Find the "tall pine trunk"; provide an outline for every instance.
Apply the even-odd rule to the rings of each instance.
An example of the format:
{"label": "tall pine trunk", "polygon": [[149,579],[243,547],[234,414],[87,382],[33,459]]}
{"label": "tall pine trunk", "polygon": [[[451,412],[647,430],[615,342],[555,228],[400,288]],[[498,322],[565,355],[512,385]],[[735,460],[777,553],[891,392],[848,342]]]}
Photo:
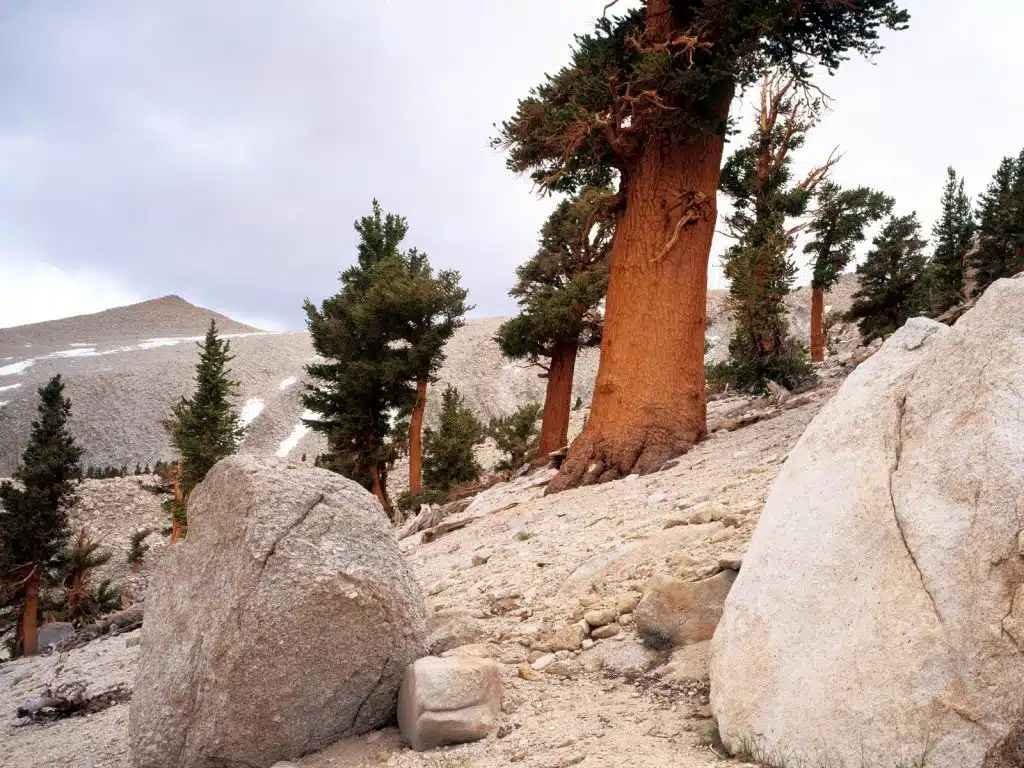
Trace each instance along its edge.
{"label": "tall pine trunk", "polygon": [[[724,143],[721,137],[709,135],[688,141],[666,137],[648,142],[637,162],[623,173],[622,188],[627,205],[619,214],[610,257],[610,278],[599,368],[591,410],[584,432],[575,440],[559,473],[549,486],[549,492],[615,479],[633,472],[644,473],[656,470],[668,459],[683,454],[706,434],[706,403],[704,355],[708,259],[716,220],[716,195]],[[720,118],[727,118],[732,95],[730,91],[719,100]],[[688,223],[676,229],[683,216]]]}
{"label": "tall pine trunk", "polygon": [[35,565],[25,587],[25,598],[21,620],[21,631],[23,654],[27,656],[37,654],[39,650],[38,645],[38,605],[40,581],[39,569]]}
{"label": "tall pine trunk", "polygon": [[409,493],[414,496],[422,493],[422,425],[426,401],[428,384],[426,380],[419,380],[417,384],[417,392],[415,404],[410,418],[409,437]]}
{"label": "tall pine trunk", "polygon": [[547,386],[538,452],[538,458],[545,458],[551,453],[566,446],[568,437],[573,379],[578,346],[576,342],[564,342],[556,345],[553,350],[547,380]]}
{"label": "tall pine trunk", "polygon": [[812,295],[810,325],[810,353],[812,362],[824,362],[825,339],[823,319],[824,309],[824,290],[819,287],[812,287]]}

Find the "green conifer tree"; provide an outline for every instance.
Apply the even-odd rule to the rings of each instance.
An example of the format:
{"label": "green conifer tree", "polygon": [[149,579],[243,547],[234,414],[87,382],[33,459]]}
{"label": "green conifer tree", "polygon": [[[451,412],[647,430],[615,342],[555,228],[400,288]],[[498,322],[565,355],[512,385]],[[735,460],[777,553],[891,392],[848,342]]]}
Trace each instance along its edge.
{"label": "green conifer tree", "polygon": [[804,248],[804,252],[812,257],[812,304],[810,338],[811,360],[817,362],[823,361],[825,349],[824,314],[824,294],[835,286],[853,259],[856,246],[864,240],[866,227],[891,213],[894,203],[893,198],[867,187],[843,189],[837,184],[826,182],[818,190],[816,211],[807,228],[811,238]]}
{"label": "green conifer tree", "polygon": [[883,226],[864,262],[857,267],[860,286],[854,297],[847,319],[857,320],[862,338],[865,342],[891,334],[903,325],[909,318],[919,314],[925,309],[926,299],[918,285],[926,264],[924,252],[927,242],[920,237],[920,227],[915,213],[900,217],[890,217]]}
{"label": "green conifer tree", "polygon": [[539,439],[537,423],[542,411],[541,404],[532,403],[519,406],[512,414],[491,419],[488,428],[488,435],[494,440],[497,447],[505,456],[496,466],[497,470],[508,471],[517,470],[536,456]]}
{"label": "green conifer tree", "polygon": [[494,339],[507,357],[526,361],[541,368],[547,384],[538,454],[541,458],[565,446],[567,441],[574,370],[579,348],[600,345],[603,316],[600,306],[608,289],[608,256],[614,231],[614,220],[606,203],[612,192],[606,188],[587,188],[577,197],[561,201],[541,229],[539,249],[532,258],[517,268],[517,283],[509,293],[519,301],[521,314],[501,325]]}
{"label": "green conifer tree", "polygon": [[947,177],[943,190],[941,201],[942,211],[933,228],[934,250],[930,264],[929,308],[932,315],[937,316],[948,309],[961,303],[966,299],[964,289],[967,260],[973,242],[974,224],[971,202],[964,189],[964,181],[951,166],[947,171]]}
{"label": "green conifer tree", "polygon": [[467,291],[460,285],[460,274],[454,270],[443,270],[434,274],[427,255],[414,248],[401,252],[396,251],[386,262],[379,265],[373,291],[375,305],[406,350],[410,374],[416,395],[408,421],[408,448],[410,479],[409,493],[415,497],[422,492],[422,427],[429,383],[436,381],[436,375],[444,361],[444,346],[464,323],[464,315],[473,308],[466,304]]}
{"label": "green conifer tree", "polygon": [[978,296],[995,280],[1005,277],[1011,277],[1024,269],[1024,150],[1018,158],[1004,157],[989,185],[980,197],[977,216],[978,236],[977,248],[969,260],[975,270],[973,295]]}
{"label": "green conifer tree", "polygon": [[39,390],[38,418],[33,422],[29,439],[14,475],[21,487],[6,481],[0,485],[0,564],[3,568],[0,581],[0,619],[17,622],[15,652],[30,655],[38,652],[38,619],[41,591],[59,577],[61,557],[69,538],[68,511],[77,501],[74,481],[81,473],[80,460],[83,450],[77,446],[67,426],[71,411],[71,402],[64,394],[64,384],[59,373]]}
{"label": "green conifer tree", "polygon": [[427,427],[424,432],[424,481],[428,489],[447,492],[455,485],[477,480],[483,471],[474,454],[474,446],[483,442],[486,436],[486,430],[470,408],[465,405],[464,399],[455,386],[449,385],[443,391],[441,412],[436,428]]}
{"label": "green conifer tree", "polygon": [[551,492],[637,472],[652,472],[699,441],[706,433],[706,394],[703,353],[708,263],[716,218],[716,190],[734,95],[773,67],[793,74],[800,86],[809,85],[815,73],[833,72],[853,53],[870,56],[880,50],[879,31],[906,28],[909,16],[892,0],[780,2],[776,0],[645,0],[617,14],[611,2],[591,35],[577,35],[568,65],[543,80],[499,129],[495,145],[509,151],[508,168],[529,175],[542,189],[573,194],[588,185],[605,186],[618,171],[619,189],[608,205],[616,217],[600,363],[590,417],[550,486]]}
{"label": "green conifer tree", "polygon": [[307,299],[304,306],[313,347],[323,361],[310,364],[305,368],[314,382],[301,397],[305,407],[317,415],[304,421],[309,427],[326,435],[330,452],[316,458],[317,465],[342,473],[373,491],[389,516],[398,519],[387,493],[387,473],[404,438],[395,434],[395,422],[400,415],[411,411],[415,401],[415,391],[408,383],[417,379],[407,347],[401,344],[404,328],[381,284],[406,271],[399,247],[409,228],[404,218],[390,213],[385,217],[376,199],[371,214],[358,220],[355,225],[359,238],[357,263],[340,274],[341,290],[318,307]]}
{"label": "green conifer tree", "polygon": [[790,336],[785,298],[792,288],[797,270],[791,256],[795,235],[803,226],[790,226],[789,219],[803,216],[816,189],[824,181],[837,159],[834,155],[799,181],[792,177],[793,154],[804,145],[808,131],[817,123],[822,104],[803,95],[792,75],[772,74],[764,76],[754,130],[746,143],[728,158],[722,170],[719,189],[732,199],[734,211],[727,219],[728,229],[738,242],[724,253],[724,274],[730,281],[729,304],[736,326],[729,343],[730,359],[723,372],[734,388],[763,390],[770,380],[791,388],[813,376],[804,345]]}
{"label": "green conifer tree", "polygon": [[229,378],[230,371],[226,365],[235,358],[230,354],[230,342],[219,337],[215,323],[212,319],[203,342],[198,343],[201,354],[196,366],[195,389],[191,397],[182,397],[172,409],[170,417],[162,422],[172,445],[180,454],[174,497],[169,504],[173,522],[172,542],[185,535],[187,528],[187,502],[192,491],[219,460],[235,452],[245,432],[230,399],[237,394],[238,383]]}

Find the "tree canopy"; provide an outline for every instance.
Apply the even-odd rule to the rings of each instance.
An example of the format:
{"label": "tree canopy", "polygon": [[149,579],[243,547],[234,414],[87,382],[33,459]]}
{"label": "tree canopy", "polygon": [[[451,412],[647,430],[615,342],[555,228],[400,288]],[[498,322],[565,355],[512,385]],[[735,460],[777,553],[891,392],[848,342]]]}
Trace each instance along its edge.
{"label": "tree canopy", "polygon": [[920,226],[915,213],[899,217],[893,216],[884,224],[864,262],[856,269],[861,284],[855,296],[847,318],[857,321],[864,342],[893,333],[909,319],[924,310],[925,299],[919,283],[926,265],[925,249],[927,242],[920,237]]}
{"label": "tree canopy", "polygon": [[932,315],[938,315],[965,300],[964,287],[968,256],[972,247],[974,232],[974,221],[971,202],[964,189],[964,181],[951,166],[947,171],[947,177],[941,199],[942,212],[933,228],[934,250],[930,263],[930,310]]}
{"label": "tree canopy", "polygon": [[870,57],[881,50],[880,29],[906,29],[910,16],[892,0],[728,0],[646,0],[639,8],[597,19],[593,33],[576,36],[569,65],[547,78],[520,102],[514,116],[502,124],[493,144],[509,150],[508,167],[515,172],[527,172],[544,189],[569,192],[609,184],[612,169],[627,171],[646,143],[659,136],[692,137],[711,132],[725,134],[728,105],[736,89],[752,85],[765,70],[778,68],[799,83],[808,83],[816,67],[832,74],[852,52]]}
{"label": "tree canopy", "polygon": [[539,247],[535,255],[516,269],[517,282],[509,294],[519,301],[521,313],[501,325],[495,338],[505,355],[513,359],[524,359],[535,365],[542,365],[540,358],[550,358],[559,343],[570,343],[575,346],[593,346],[600,343],[602,324],[601,302],[607,290],[608,276],[608,255],[614,230],[614,222],[604,209],[604,202],[612,193],[605,188],[588,188],[575,198],[561,201],[541,229]]}
{"label": "tree canopy", "polygon": [[976,249],[969,262],[976,269],[974,295],[979,295],[996,279],[1012,276],[1024,269],[1024,150],[1017,158],[1007,157],[1003,158],[992,180],[979,200],[978,219],[978,241]]}
{"label": "tree canopy", "polygon": [[823,183],[817,193],[817,208],[807,228],[811,237],[804,247],[804,253],[812,257],[812,287],[828,291],[835,285],[852,260],[857,245],[864,240],[866,226],[890,214],[894,205],[893,198],[867,187],[844,189],[832,182]]}

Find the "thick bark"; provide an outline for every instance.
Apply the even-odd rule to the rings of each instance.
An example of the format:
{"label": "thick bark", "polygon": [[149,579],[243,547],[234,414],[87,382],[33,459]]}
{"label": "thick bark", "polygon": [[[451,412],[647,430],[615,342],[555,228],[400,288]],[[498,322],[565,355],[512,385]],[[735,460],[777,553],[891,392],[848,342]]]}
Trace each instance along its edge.
{"label": "thick bark", "polygon": [[823,325],[824,303],[824,290],[819,287],[812,287],[812,296],[810,326],[810,353],[812,362],[824,362],[825,337]]}
{"label": "thick bark", "polygon": [[25,598],[21,620],[21,632],[23,652],[26,656],[38,654],[38,629],[37,625],[38,613],[38,604],[40,579],[37,567],[33,572],[25,586]]}
{"label": "thick bark", "polygon": [[[706,397],[704,353],[708,261],[716,217],[716,196],[723,146],[721,137],[706,136],[689,141],[670,138],[649,142],[637,162],[622,174],[626,208],[619,213],[611,253],[610,278],[599,368],[591,410],[584,432],[574,443],[547,492],[615,479],[631,472],[645,473],[657,470],[665,461],[688,450],[706,434]],[[732,94],[723,94],[719,109],[722,119],[727,116]]]}
{"label": "thick bark", "polygon": [[409,493],[414,496],[422,493],[422,472],[421,468],[422,456],[422,426],[427,394],[427,380],[417,381],[417,396],[410,420],[409,435]]}
{"label": "thick bark", "polygon": [[565,447],[567,443],[573,380],[578,345],[574,341],[557,344],[553,350],[549,368],[538,454],[538,458],[545,459],[552,452]]}

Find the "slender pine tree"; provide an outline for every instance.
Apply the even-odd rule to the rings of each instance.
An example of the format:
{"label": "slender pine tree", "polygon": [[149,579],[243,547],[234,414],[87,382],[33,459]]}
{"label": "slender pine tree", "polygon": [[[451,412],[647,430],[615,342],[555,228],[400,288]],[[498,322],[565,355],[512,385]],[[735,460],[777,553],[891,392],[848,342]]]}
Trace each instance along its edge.
{"label": "slender pine tree", "polygon": [[409,358],[409,371],[416,394],[409,420],[407,449],[409,457],[410,484],[409,493],[415,497],[422,492],[422,428],[429,383],[436,381],[437,373],[445,360],[444,347],[458,329],[464,325],[464,315],[473,308],[466,304],[467,291],[460,284],[460,273],[454,270],[442,270],[435,275],[426,254],[413,247],[405,252],[398,252],[396,243],[396,252],[377,269],[380,273],[374,283],[372,302],[393,332],[397,341],[402,343]]}
{"label": "slender pine tree", "polygon": [[852,54],[872,55],[880,50],[880,30],[906,28],[909,16],[894,0],[807,0],[781,3],[777,0],[644,0],[614,15],[611,2],[590,35],[577,35],[568,65],[543,80],[500,127],[494,145],[509,151],[509,169],[528,174],[542,189],[573,194],[588,185],[607,186],[617,170],[619,188],[608,204],[616,219],[599,370],[590,416],[549,488],[550,493],[627,474],[653,471],[691,447],[706,434],[706,391],[703,353],[708,261],[716,220],[716,198],[723,148],[736,92],[756,82],[763,72],[774,67],[792,74],[801,86],[809,85],[815,74],[835,71]]}
{"label": "slender pine tree", "polygon": [[797,270],[791,256],[795,235],[805,226],[790,221],[803,216],[816,189],[825,181],[837,158],[835,153],[822,165],[811,170],[802,180],[794,179],[792,170],[793,154],[804,145],[808,132],[816,125],[822,108],[821,103],[805,96],[791,75],[772,73],[764,76],[754,129],[747,142],[729,157],[722,170],[719,189],[732,199],[734,210],[725,222],[737,242],[724,256],[724,275],[730,280],[729,303],[736,327],[729,344],[730,359],[721,372],[734,388],[763,390],[771,380],[792,388],[813,375],[804,346],[790,335],[785,298],[792,288]]}
{"label": "slender pine tree", "polygon": [[170,417],[160,422],[168,434],[172,445],[180,454],[175,481],[174,497],[169,504],[172,515],[172,541],[176,541],[186,534],[187,526],[187,502],[192,491],[219,460],[235,452],[245,432],[230,399],[238,392],[238,383],[229,378],[230,372],[226,365],[235,358],[230,354],[230,342],[219,337],[215,323],[212,319],[204,341],[199,343],[200,357],[196,367],[195,390],[190,398],[182,397],[172,409]]}
{"label": "slender pine tree", "polygon": [[603,317],[601,307],[607,288],[609,254],[615,223],[605,205],[611,191],[600,188],[586,188],[576,199],[562,200],[542,227],[538,252],[517,269],[517,283],[509,294],[517,299],[521,308],[521,314],[501,325],[494,339],[508,358],[525,360],[542,369],[547,384],[538,454],[541,458],[567,444],[573,378],[578,349],[600,344]]}
{"label": "slender pine tree", "polygon": [[964,189],[964,181],[951,166],[947,171],[947,177],[943,190],[941,201],[942,211],[933,228],[934,249],[930,264],[929,307],[931,315],[936,316],[948,309],[961,303],[966,299],[964,288],[968,254],[971,250],[974,232],[974,223],[971,202]]}
{"label": "slender pine tree", "polygon": [[0,618],[17,623],[14,652],[30,655],[38,652],[38,623],[41,592],[60,578],[62,555],[69,540],[68,511],[77,501],[75,487],[81,474],[80,459],[84,450],[77,446],[67,424],[71,411],[71,402],[64,394],[64,382],[58,373],[39,392],[38,418],[32,422],[30,437],[14,475],[18,485],[6,481],[0,485],[0,566],[4,567],[0,580]]}
{"label": "slender pine tree", "polygon": [[973,296],[978,296],[997,279],[1012,276],[1024,269],[1024,150],[1016,159],[1009,157],[1003,158],[992,180],[979,200],[978,218],[978,244],[969,262],[975,268]]}
{"label": "slender pine tree", "polygon": [[894,203],[891,197],[867,187],[859,187],[845,190],[836,184],[827,181],[817,192],[817,209],[807,228],[811,238],[804,248],[804,252],[812,257],[812,301],[810,339],[811,360],[817,362],[823,361],[825,349],[824,316],[824,296],[838,281],[853,259],[856,246],[864,240],[866,227],[891,213]]}
{"label": "slender pine tree", "polygon": [[304,306],[314,349],[323,360],[305,367],[313,381],[302,396],[304,406],[317,415],[304,421],[311,428],[326,435],[330,452],[316,458],[317,465],[339,472],[364,485],[375,494],[388,516],[398,519],[387,492],[387,473],[405,439],[396,428],[398,417],[413,410],[416,392],[409,384],[418,377],[406,344],[402,345],[405,315],[397,313],[383,286],[407,273],[405,259],[398,249],[409,228],[403,217],[384,213],[375,199],[371,215],[360,218],[355,225],[359,238],[357,263],[340,274],[341,290],[318,307],[307,299]]}
{"label": "slender pine tree", "polygon": [[918,285],[926,264],[925,248],[928,242],[920,237],[920,226],[915,213],[900,217],[890,217],[882,228],[864,262],[857,267],[860,286],[854,296],[848,319],[857,321],[864,342],[893,333],[909,319],[925,310],[926,298]]}

